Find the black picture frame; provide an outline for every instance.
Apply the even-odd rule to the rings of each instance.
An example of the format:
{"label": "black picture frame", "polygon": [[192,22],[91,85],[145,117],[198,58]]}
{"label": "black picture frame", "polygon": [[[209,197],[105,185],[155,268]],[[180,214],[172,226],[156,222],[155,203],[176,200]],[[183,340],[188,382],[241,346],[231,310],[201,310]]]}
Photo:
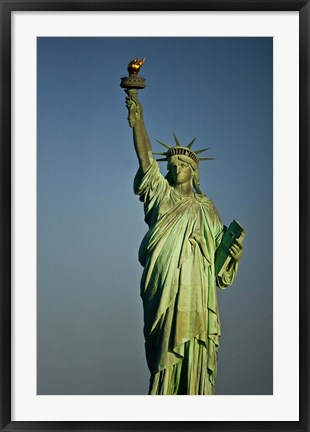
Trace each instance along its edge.
{"label": "black picture frame", "polygon": [[[0,264],[1,286],[1,325],[0,339],[1,349],[0,396],[1,409],[0,416],[1,431],[55,431],[82,430],[86,431],[111,430],[150,430],[154,431],[183,430],[227,431],[232,430],[267,431],[276,430],[309,431],[309,337],[308,333],[309,301],[308,289],[309,283],[308,265],[309,261],[309,203],[309,155],[308,151],[309,135],[309,31],[310,13],[309,0],[231,0],[171,1],[113,1],[97,0],[93,1],[77,0],[69,1],[29,0],[0,0],[1,38],[1,109],[0,124],[1,136],[0,141],[1,181],[1,237]],[[300,390],[299,421],[284,422],[248,421],[228,422],[224,421],[208,422],[142,422],[138,421],[132,422],[65,421],[11,422],[11,12],[18,11],[110,11],[120,11],[295,11],[299,11],[300,39],[299,54],[300,86],[299,90],[300,102],[299,122],[300,138],[299,146],[300,154],[300,252],[300,301],[299,305],[300,317],[300,371],[299,386]]]}

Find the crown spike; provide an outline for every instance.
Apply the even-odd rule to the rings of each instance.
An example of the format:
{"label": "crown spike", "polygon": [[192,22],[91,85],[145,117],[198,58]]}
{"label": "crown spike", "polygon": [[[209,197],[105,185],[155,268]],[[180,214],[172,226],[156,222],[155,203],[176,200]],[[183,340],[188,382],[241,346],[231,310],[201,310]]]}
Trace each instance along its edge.
{"label": "crown spike", "polygon": [[196,139],[195,137],[193,140],[192,138],[192,140],[187,146],[187,148],[191,149],[192,146]]}
{"label": "crown spike", "polygon": [[191,158],[198,166],[198,161],[209,160],[213,160],[217,158],[209,157],[198,157],[198,153],[199,154],[210,149],[211,147],[200,149],[196,151],[190,150],[196,138],[192,139],[190,143],[185,147],[181,146],[179,141],[174,132],[173,133],[174,139],[177,146],[170,146],[161,141],[156,139],[156,141],[169,150],[165,152],[153,152],[152,155],[157,155],[164,156],[164,158],[155,159],[158,161],[163,161],[168,162],[171,157],[181,155],[187,156]]}
{"label": "crown spike", "polygon": [[173,133],[174,138],[176,145],[176,146],[180,147],[181,146],[174,132]]}
{"label": "crown spike", "polygon": [[166,144],[161,141],[160,141],[156,139],[156,141],[165,147],[165,148],[170,149],[170,147]]}
{"label": "crown spike", "polygon": [[199,154],[210,149],[211,147],[208,148],[200,149],[194,152],[195,154]]}

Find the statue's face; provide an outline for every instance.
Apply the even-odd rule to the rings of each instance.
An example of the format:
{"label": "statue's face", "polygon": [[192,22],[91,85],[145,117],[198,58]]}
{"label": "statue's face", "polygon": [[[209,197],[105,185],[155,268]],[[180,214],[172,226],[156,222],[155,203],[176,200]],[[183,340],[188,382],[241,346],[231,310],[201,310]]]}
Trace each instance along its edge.
{"label": "statue's face", "polygon": [[180,160],[178,156],[174,156],[170,159],[169,164],[169,169],[171,172],[172,177],[175,185],[177,185],[187,183],[191,181],[193,176],[193,172],[190,164],[184,161]]}

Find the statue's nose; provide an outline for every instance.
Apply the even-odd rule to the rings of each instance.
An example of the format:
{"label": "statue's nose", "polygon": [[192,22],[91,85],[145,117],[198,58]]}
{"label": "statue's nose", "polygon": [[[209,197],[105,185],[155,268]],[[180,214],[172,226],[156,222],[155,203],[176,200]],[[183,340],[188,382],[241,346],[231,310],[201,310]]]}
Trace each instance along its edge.
{"label": "statue's nose", "polygon": [[176,169],[176,171],[178,174],[181,170],[180,166],[177,166]]}

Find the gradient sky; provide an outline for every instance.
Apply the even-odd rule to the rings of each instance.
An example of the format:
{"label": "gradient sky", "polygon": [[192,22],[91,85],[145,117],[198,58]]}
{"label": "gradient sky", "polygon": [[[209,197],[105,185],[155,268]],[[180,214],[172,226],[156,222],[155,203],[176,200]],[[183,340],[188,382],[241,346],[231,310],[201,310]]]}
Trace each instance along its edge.
{"label": "gradient sky", "polygon": [[[147,57],[140,74],[146,78],[147,86],[140,94],[146,125],[154,151],[162,150],[156,138],[172,145],[174,131],[182,144],[188,144],[192,138],[197,137],[193,149],[211,147],[207,155],[217,159],[200,163],[201,190],[213,200],[225,225],[236,219],[246,228],[245,250],[236,283],[226,290],[218,292],[222,332],[219,354],[216,393],[229,395],[272,394],[272,100],[272,38],[92,38],[39,37],[37,42],[38,106],[37,177],[38,207],[38,287],[37,319],[38,323],[38,394],[147,394],[149,376],[144,351],[142,302],[139,295],[139,287],[142,270],[137,258],[139,245],[147,230],[141,202],[133,193],[133,179],[138,167],[124,101],[125,95],[119,85],[121,76],[127,75],[127,63],[135,57]],[[167,170],[163,162],[162,173]]]}

